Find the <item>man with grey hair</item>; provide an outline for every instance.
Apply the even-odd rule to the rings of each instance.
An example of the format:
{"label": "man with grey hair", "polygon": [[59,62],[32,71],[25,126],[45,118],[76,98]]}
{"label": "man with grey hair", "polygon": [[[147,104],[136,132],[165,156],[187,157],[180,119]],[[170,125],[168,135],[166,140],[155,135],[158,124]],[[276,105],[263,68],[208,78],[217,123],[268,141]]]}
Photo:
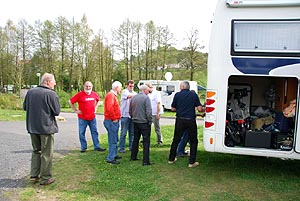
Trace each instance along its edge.
{"label": "man with grey hair", "polygon": [[172,164],[177,161],[176,154],[177,148],[183,133],[187,130],[190,143],[190,152],[189,163],[188,167],[192,168],[197,166],[200,164],[196,160],[197,149],[198,143],[196,117],[195,108],[197,108],[198,112],[202,112],[203,110],[202,106],[199,99],[198,95],[190,90],[190,86],[188,81],[183,81],[180,85],[180,90],[182,91],[176,93],[173,99],[171,106],[171,110],[176,112],[176,118],[174,134],[173,139],[171,146],[168,164]]}
{"label": "man with grey hair", "polygon": [[[82,152],[86,152],[87,148],[87,143],[85,135],[87,126],[89,127],[95,151],[99,151],[102,152],[106,150],[105,148],[100,147],[100,143],[99,141],[97,128],[96,113],[98,105],[100,98],[97,93],[92,90],[93,89],[93,85],[90,81],[86,81],[84,84],[84,90],[79,92],[69,99],[69,103],[74,112],[77,114],[78,118],[78,124],[79,138],[81,147],[80,151]],[[77,102],[78,108],[74,107]]]}
{"label": "man with grey hair", "polygon": [[149,92],[148,96],[150,99],[152,110],[152,122],[153,122],[157,138],[157,143],[160,147],[162,145],[163,141],[163,139],[160,127],[160,116],[163,112],[163,110],[161,102],[161,96],[160,92],[157,91],[150,82],[147,82],[146,84],[149,88]]}
{"label": "man with grey hair", "polygon": [[120,108],[117,96],[121,93],[122,88],[122,84],[118,81],[116,81],[112,83],[112,87],[111,91],[107,93],[105,97],[104,104],[104,119],[103,123],[108,133],[108,154],[106,158],[107,163],[113,164],[117,164],[121,163],[116,159],[121,159],[121,157],[117,155],[118,147],[117,145],[118,141],[119,119],[120,121],[121,115]]}
{"label": "man with grey hair", "polygon": [[131,159],[129,160],[133,161],[138,160],[137,155],[138,154],[139,142],[141,136],[142,134],[143,140],[143,160],[142,165],[145,166],[150,165],[152,164],[149,159],[150,145],[150,138],[152,119],[152,112],[150,100],[148,96],[147,96],[149,92],[149,89],[147,85],[141,85],[139,88],[139,93],[133,97],[130,103],[129,112],[130,115],[134,124],[134,135],[131,154]]}
{"label": "man with grey hair", "polygon": [[40,185],[48,185],[54,182],[51,171],[52,167],[53,152],[54,142],[54,133],[58,133],[58,127],[55,116],[58,116],[60,112],[60,105],[58,96],[54,90],[54,86],[57,85],[53,74],[46,73],[42,76],[40,85],[36,87],[29,90],[26,95],[23,104],[23,108],[26,112],[26,126],[27,130],[30,135],[33,149],[32,153],[31,162],[31,175],[30,180],[36,182],[40,182]]}

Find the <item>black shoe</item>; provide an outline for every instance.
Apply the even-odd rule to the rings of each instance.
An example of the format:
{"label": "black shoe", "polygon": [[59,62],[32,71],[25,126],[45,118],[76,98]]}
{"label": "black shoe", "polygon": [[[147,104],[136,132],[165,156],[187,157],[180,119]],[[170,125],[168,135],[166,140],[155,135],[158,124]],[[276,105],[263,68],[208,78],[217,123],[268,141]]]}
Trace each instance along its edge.
{"label": "black shoe", "polygon": [[106,151],[106,148],[99,148],[95,149],[95,151],[103,152]]}
{"label": "black shoe", "polygon": [[113,161],[106,161],[107,163],[116,164],[120,164],[120,162],[116,160],[111,160]]}
{"label": "black shoe", "polygon": [[82,150],[79,151],[82,153],[86,152],[86,149]]}
{"label": "black shoe", "polygon": [[136,161],[141,159],[138,158],[133,158],[135,159],[130,159],[130,161]]}
{"label": "black shoe", "polygon": [[114,159],[117,160],[118,159],[122,159],[122,157],[117,155]]}
{"label": "black shoe", "polygon": [[147,163],[143,163],[142,165],[144,166],[153,165],[153,163],[149,162]]}

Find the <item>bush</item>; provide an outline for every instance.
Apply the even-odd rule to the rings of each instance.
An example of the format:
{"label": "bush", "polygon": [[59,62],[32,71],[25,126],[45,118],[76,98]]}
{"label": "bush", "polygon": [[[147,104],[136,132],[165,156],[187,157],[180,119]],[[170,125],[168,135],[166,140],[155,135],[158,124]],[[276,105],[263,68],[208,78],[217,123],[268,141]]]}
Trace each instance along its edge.
{"label": "bush", "polygon": [[64,91],[61,91],[57,92],[57,93],[59,97],[59,99],[61,106],[61,108],[70,108],[70,106],[68,102],[71,97],[72,97],[72,93],[69,93]]}
{"label": "bush", "polygon": [[22,110],[23,108],[23,103],[24,99],[17,96],[18,95],[12,94],[6,94],[2,93],[0,97],[0,107],[1,109],[5,109]]}

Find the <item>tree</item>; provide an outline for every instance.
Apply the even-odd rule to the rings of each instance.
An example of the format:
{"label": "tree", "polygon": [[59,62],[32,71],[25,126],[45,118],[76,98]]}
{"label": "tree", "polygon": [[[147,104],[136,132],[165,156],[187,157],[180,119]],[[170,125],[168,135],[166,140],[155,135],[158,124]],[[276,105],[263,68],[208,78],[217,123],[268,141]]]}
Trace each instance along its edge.
{"label": "tree", "polygon": [[55,74],[56,70],[56,68],[54,62],[56,58],[54,45],[56,36],[55,35],[55,28],[52,22],[48,20],[44,21],[45,22],[36,21],[34,27],[35,35],[34,33],[35,39],[34,37],[35,43],[35,55],[39,57],[40,59],[38,64],[36,64],[38,72],[44,73],[45,72],[51,72]]}
{"label": "tree", "polygon": [[[118,29],[113,31],[113,40],[115,41],[114,46],[116,47],[117,51],[121,52],[123,63],[124,61],[125,67],[125,75],[126,75],[125,79],[128,80],[129,80],[129,59],[130,59],[129,55],[130,47],[132,51],[132,35],[133,31],[132,28],[132,24],[129,20],[128,17],[119,27]],[[131,43],[131,47],[129,46]]]}
{"label": "tree", "polygon": [[173,33],[171,33],[168,27],[169,26],[165,26],[165,27],[161,29],[161,36],[158,38],[161,38],[161,42],[162,46],[161,48],[158,44],[157,52],[158,51],[160,56],[159,57],[160,61],[159,59],[158,63],[161,67],[161,74],[160,79],[163,79],[165,72],[164,73],[167,63],[167,59],[168,51],[172,44],[173,37]]}
{"label": "tree", "polygon": [[153,56],[154,58],[153,52],[154,54],[154,46],[155,40],[156,28],[153,21],[149,21],[149,22],[145,24],[145,36],[144,40],[145,48],[145,80],[153,78],[153,71],[154,65],[155,65],[153,61],[154,60]]}
{"label": "tree", "polygon": [[196,29],[192,29],[188,35],[187,36],[188,42],[189,42],[188,46],[184,48],[184,53],[181,61],[180,64],[186,68],[190,73],[190,80],[194,80],[194,74],[196,70],[201,68],[201,57],[199,53],[197,51],[202,49],[205,47],[200,45],[198,42],[199,38],[199,31]]}
{"label": "tree", "polygon": [[67,79],[68,75],[68,69],[66,68],[66,64],[67,64],[69,60],[68,56],[69,56],[70,49],[71,49],[69,45],[71,31],[70,24],[66,18],[62,17],[58,17],[55,25],[56,33],[57,47],[57,51],[58,55],[60,55],[58,58],[58,70],[56,78],[57,82],[57,86],[58,90],[62,90],[64,87],[64,80]]}

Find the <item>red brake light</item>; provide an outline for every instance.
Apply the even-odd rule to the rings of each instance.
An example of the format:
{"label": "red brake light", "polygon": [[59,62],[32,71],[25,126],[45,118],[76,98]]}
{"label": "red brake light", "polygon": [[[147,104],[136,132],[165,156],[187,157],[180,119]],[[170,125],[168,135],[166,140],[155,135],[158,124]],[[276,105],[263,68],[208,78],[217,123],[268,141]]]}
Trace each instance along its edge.
{"label": "red brake light", "polygon": [[215,110],[215,108],[213,107],[206,107],[205,112],[208,113],[209,113]]}
{"label": "red brake light", "polygon": [[213,99],[206,99],[206,105],[210,105],[216,102],[215,101],[214,99]]}

